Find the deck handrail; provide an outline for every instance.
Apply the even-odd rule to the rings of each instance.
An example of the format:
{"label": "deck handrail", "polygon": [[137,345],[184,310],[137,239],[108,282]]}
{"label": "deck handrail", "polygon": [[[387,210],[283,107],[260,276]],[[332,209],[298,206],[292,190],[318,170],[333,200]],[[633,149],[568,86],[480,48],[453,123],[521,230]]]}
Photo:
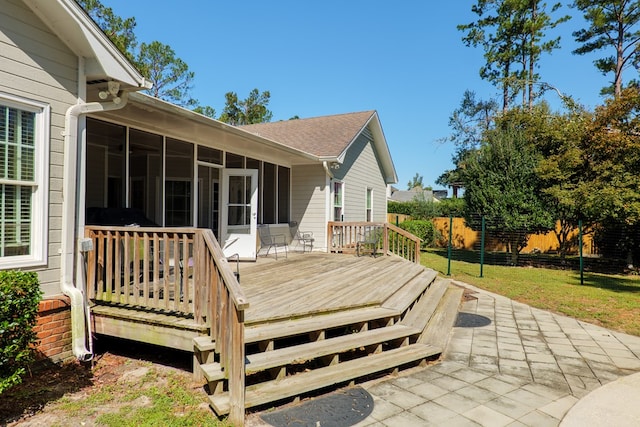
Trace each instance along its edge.
{"label": "deck handrail", "polygon": [[358,241],[363,239],[367,232],[376,229],[382,229],[382,238],[378,245],[378,249],[381,249],[385,254],[396,255],[404,258],[416,263],[420,263],[420,247],[421,239],[414,235],[390,223],[358,222],[328,222],[327,233],[327,244],[330,252],[355,253]]}
{"label": "deck handrail", "polygon": [[219,356],[220,364],[228,379],[230,406],[229,420],[235,425],[243,425],[245,409],[245,362],[244,313],[249,304],[239,283],[211,230],[192,228],[130,227],[101,226],[85,226],[85,236],[93,241],[93,249],[87,252],[86,273],[87,296],[90,300],[133,306],[150,310],[163,310],[193,318],[196,323],[209,325],[211,339]]}

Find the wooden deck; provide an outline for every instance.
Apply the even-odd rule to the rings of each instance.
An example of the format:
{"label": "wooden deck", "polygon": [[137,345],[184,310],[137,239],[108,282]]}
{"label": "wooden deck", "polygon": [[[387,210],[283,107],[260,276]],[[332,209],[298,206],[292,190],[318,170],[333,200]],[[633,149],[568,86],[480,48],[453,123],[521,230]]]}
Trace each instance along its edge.
{"label": "wooden deck", "polygon": [[[291,253],[259,258],[254,262],[239,262],[239,286],[232,273],[237,264],[227,264],[215,242],[196,229],[178,236],[176,231],[142,231],[139,236],[123,228],[123,237],[114,238],[100,230],[104,244],[97,244],[96,272],[89,275],[94,283],[92,317],[95,332],[194,352],[194,376],[208,385],[211,406],[218,415],[229,414],[230,420],[241,425],[245,408],[298,397],[313,391],[347,383],[368,375],[392,371],[437,357],[443,350],[456,315],[462,292],[448,281],[438,278],[436,272],[386,251],[378,256],[357,256],[352,253]],[[195,262],[192,271],[179,277],[157,273],[159,264],[170,265],[171,253],[193,253]],[[157,260],[139,262],[135,251],[130,263],[126,245],[119,244],[117,239],[137,239],[160,254]],[[125,248],[123,265],[134,265],[133,284],[129,285],[117,267],[110,274],[110,253],[118,266],[118,247]],[[204,263],[195,258],[205,244],[217,252]],[[220,291],[223,282],[233,290],[228,295]],[[386,239],[384,245],[397,246],[393,239]],[[185,292],[177,297],[177,285]],[[217,271],[212,267],[215,260],[220,264]],[[343,244],[339,252],[348,252]],[[165,250],[173,244],[173,252]]]}
{"label": "wooden deck", "polygon": [[240,263],[240,283],[250,304],[249,308],[245,311],[245,326],[285,319],[292,319],[322,313],[327,313],[356,308],[379,306],[405,284],[407,280],[425,269],[420,266],[406,261],[398,257],[386,256],[373,257],[369,256],[356,257],[355,255],[318,253],[290,253],[287,259],[279,255],[279,259],[259,257],[255,263]]}

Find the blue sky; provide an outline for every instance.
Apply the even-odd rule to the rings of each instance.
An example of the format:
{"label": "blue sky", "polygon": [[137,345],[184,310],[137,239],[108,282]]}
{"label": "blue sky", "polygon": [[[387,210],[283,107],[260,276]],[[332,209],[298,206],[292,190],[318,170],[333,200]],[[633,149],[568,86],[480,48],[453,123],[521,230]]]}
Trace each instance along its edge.
{"label": "blue sky", "polygon": [[[273,120],[286,120],[296,115],[302,118],[367,110],[378,111],[399,178],[398,187],[404,189],[416,172],[423,176],[425,185],[433,185],[442,172],[453,167],[451,160],[453,144],[439,142],[449,134],[448,116],[457,108],[466,88],[475,91],[478,97],[484,99],[497,95],[497,89],[478,77],[478,70],[484,63],[482,49],[465,47],[456,25],[471,22],[477,17],[470,12],[473,0],[432,1],[416,0],[325,0],[318,2],[283,0],[266,1],[156,0],[101,0],[122,17],[136,16],[138,42],[160,41],[171,46],[196,74],[193,97],[221,112],[224,106],[224,94],[232,90],[244,99],[253,88],[270,91]],[[549,34],[562,36],[561,48],[542,59],[539,71],[542,79],[591,108],[603,102],[598,91],[611,79],[600,74],[592,64],[598,55],[577,56],[570,53],[576,46],[571,33],[584,25],[576,10],[564,9],[574,18]],[[559,97],[553,92],[547,92],[546,98],[554,108],[559,107]],[[629,70],[625,77],[630,78],[635,71]]]}

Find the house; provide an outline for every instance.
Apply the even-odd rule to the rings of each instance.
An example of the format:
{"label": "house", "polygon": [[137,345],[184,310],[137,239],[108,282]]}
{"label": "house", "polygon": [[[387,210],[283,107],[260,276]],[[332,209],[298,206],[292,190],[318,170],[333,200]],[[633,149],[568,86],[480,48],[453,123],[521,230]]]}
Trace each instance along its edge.
{"label": "house", "polygon": [[419,187],[415,187],[409,190],[401,190],[391,187],[389,199],[390,201],[401,202],[408,202],[416,200],[424,201],[429,202],[439,202],[439,199],[436,198],[433,190],[426,190]]}
{"label": "house", "polygon": [[[328,251],[327,223],[331,221],[386,221],[386,186],[398,180],[378,115],[373,111],[263,124],[236,128],[139,92],[151,86],[73,0],[0,0],[0,151],[10,167],[0,172],[2,229],[0,233],[0,269],[37,270],[45,297],[40,308],[41,353],[56,360],[73,355],[82,360],[91,359],[91,344],[84,327],[89,322],[83,292],[87,254],[95,249],[85,235],[85,226],[108,211],[136,210],[147,222],[162,227],[198,227],[213,230],[226,255],[237,254],[243,259],[254,260],[259,248],[255,234],[258,224],[289,231],[290,226],[315,233],[315,251]],[[125,225],[120,217],[107,225]]]}

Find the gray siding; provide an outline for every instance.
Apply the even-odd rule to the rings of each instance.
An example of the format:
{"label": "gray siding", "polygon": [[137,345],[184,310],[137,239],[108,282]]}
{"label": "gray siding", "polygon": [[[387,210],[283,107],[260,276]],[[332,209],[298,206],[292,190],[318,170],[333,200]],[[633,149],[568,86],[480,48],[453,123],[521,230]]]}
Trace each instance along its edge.
{"label": "gray siding", "polygon": [[77,58],[20,0],[3,0],[0,10],[0,91],[6,93],[48,104],[51,106],[49,160],[50,164],[48,220],[48,258],[46,266],[37,268],[42,288],[46,296],[60,293],[59,279],[61,231],[63,150],[63,142],[61,134],[64,128],[64,116],[68,107],[76,102],[77,80]]}
{"label": "gray siding", "polygon": [[326,213],[327,193],[328,189],[326,185],[327,177],[323,167],[317,163],[313,165],[295,166],[292,169],[292,206],[291,219],[298,222],[299,230],[313,232],[315,240],[314,245],[314,249],[326,249],[327,211]]}
{"label": "gray siding", "polygon": [[379,162],[372,144],[370,133],[365,129],[347,151],[343,165],[334,173],[335,178],[344,182],[344,221],[366,221],[366,194],[367,188],[373,189],[373,198],[372,202],[374,222],[386,222],[386,186]]}

